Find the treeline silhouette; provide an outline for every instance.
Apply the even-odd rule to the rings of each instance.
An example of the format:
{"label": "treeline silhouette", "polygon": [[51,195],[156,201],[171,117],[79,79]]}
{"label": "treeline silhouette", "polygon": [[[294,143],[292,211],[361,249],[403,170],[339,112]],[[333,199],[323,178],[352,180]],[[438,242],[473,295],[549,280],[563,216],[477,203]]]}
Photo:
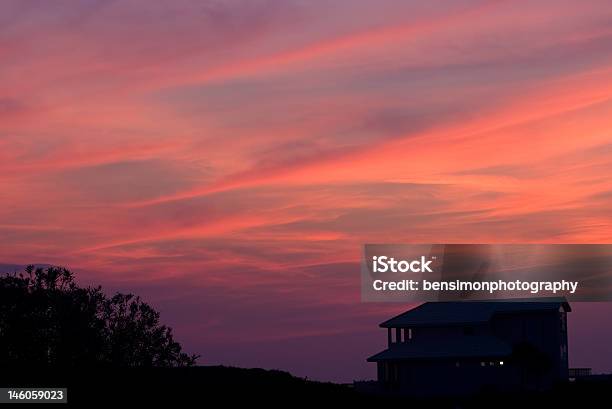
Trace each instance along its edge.
{"label": "treeline silhouette", "polygon": [[5,273],[0,278],[0,387],[68,387],[68,403],[76,406],[124,403],[182,403],[222,399],[230,401],[264,400],[270,402],[279,401],[286,394],[333,399],[358,399],[353,391],[342,385],[309,381],[291,376],[288,372],[209,366],[195,366],[197,356],[184,353],[179,343],[174,340],[171,329],[160,323],[158,312],[135,295],[118,293],[111,296],[106,296],[101,287],[81,287],[76,283],[72,272],[62,267],[40,267],[28,266],[24,272]]}
{"label": "treeline silhouette", "polygon": [[118,293],[110,297],[105,295],[101,287],[79,287],[75,282],[73,273],[66,268],[56,267],[35,267],[30,265],[21,273],[7,273],[0,277],[0,367],[26,366],[31,368],[110,367],[179,367],[195,365],[197,356],[184,353],[179,343],[174,340],[171,329],[159,323],[160,314],[137,296]]}

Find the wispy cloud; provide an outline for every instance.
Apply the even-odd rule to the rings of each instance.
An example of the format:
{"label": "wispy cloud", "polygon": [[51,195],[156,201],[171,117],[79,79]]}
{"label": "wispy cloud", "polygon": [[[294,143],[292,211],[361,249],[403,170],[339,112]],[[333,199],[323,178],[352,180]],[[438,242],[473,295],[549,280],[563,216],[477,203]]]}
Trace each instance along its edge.
{"label": "wispy cloud", "polygon": [[[356,270],[363,242],[610,242],[611,167],[612,69],[612,9],[606,1],[541,1],[525,3],[476,0],[426,2],[385,0],[320,3],[264,0],[260,1],[193,1],[153,4],[142,1],[100,2],[3,2],[0,6],[0,203],[0,261],[13,265],[35,262],[59,263],[78,269],[83,280],[141,290],[164,308],[193,347],[228,355],[220,345],[234,343],[230,329],[236,320],[253,322],[253,314],[271,321],[244,326],[245,337],[265,342],[328,340],[337,319],[354,323],[345,331],[363,331],[359,318],[388,312],[391,307],[359,305]],[[211,342],[199,332],[215,333]]]}

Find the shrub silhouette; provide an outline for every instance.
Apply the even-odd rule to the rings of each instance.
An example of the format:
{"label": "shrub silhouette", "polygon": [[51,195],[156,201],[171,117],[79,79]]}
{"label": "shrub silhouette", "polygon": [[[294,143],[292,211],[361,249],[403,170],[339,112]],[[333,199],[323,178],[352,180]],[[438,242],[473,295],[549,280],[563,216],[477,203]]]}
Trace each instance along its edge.
{"label": "shrub silhouette", "polygon": [[552,368],[552,361],[549,355],[548,355],[529,343],[521,342],[514,345],[511,357],[512,360],[523,368],[537,374],[544,373]]}
{"label": "shrub silhouette", "polygon": [[118,293],[108,298],[99,287],[80,288],[74,281],[74,276],[69,270],[59,267],[36,268],[29,265],[24,273],[10,273],[0,277],[0,366],[68,367],[101,366],[150,367],[177,367],[194,365],[198,356],[183,354],[180,344],[173,339],[171,329],[159,323],[159,313],[135,295]]}

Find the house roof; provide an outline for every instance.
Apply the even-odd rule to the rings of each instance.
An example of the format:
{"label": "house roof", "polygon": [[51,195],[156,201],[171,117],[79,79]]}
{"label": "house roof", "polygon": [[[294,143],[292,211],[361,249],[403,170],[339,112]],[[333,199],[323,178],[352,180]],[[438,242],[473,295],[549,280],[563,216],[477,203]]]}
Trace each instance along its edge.
{"label": "house roof", "polygon": [[485,358],[491,358],[506,357],[512,353],[512,349],[510,345],[496,337],[492,336],[477,336],[475,335],[458,338],[453,338],[451,343],[445,339],[434,341],[430,339],[426,340],[419,340],[415,339],[408,342],[395,344],[390,348],[368,358],[367,362],[374,362],[392,360],[429,359],[452,358],[468,358],[472,357]]}
{"label": "house roof", "polygon": [[384,328],[450,325],[472,324],[488,322],[495,314],[504,313],[545,311],[558,310],[562,308],[567,312],[572,311],[565,298],[542,298],[540,299],[527,299],[484,301],[434,302],[428,302],[394,317],[380,324]]}

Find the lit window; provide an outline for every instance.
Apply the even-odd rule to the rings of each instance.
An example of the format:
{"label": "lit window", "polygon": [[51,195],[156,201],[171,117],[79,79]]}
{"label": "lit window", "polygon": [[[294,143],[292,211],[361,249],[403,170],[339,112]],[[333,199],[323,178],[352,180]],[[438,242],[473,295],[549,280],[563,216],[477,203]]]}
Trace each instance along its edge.
{"label": "lit window", "polygon": [[504,361],[499,361],[499,365],[502,366],[504,365]]}
{"label": "lit window", "polygon": [[484,367],[486,365],[484,361],[481,361],[481,366]]}

